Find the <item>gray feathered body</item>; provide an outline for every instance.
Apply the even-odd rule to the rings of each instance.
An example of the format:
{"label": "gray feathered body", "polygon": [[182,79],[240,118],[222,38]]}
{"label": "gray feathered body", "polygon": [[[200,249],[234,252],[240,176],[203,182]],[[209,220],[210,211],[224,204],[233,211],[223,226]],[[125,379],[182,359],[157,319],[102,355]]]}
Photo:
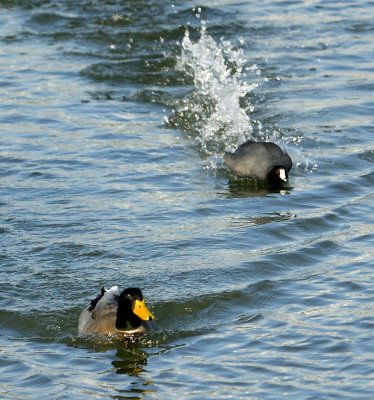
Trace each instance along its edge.
{"label": "gray feathered body", "polygon": [[274,143],[266,142],[247,141],[238,147],[236,151],[233,153],[226,152],[224,156],[225,163],[231,171],[240,177],[247,177],[263,181],[267,181],[270,173],[274,168],[283,167],[287,174],[292,167],[292,161],[286,151]]}

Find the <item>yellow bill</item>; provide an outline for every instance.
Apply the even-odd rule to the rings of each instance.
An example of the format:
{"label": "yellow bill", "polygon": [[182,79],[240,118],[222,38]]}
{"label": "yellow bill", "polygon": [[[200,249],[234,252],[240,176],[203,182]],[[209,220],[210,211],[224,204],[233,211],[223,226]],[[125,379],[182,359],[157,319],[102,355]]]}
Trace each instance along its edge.
{"label": "yellow bill", "polygon": [[133,313],[139,317],[141,319],[146,321],[149,320],[153,320],[154,318],[153,314],[148,310],[143,299],[142,301],[139,300],[135,300],[133,311]]}

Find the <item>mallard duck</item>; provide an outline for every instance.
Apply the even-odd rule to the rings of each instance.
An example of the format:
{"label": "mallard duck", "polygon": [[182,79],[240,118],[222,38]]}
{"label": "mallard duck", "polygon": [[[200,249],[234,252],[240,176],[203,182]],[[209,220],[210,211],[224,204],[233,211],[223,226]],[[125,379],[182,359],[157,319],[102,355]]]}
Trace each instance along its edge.
{"label": "mallard duck", "polygon": [[83,335],[92,333],[111,334],[119,334],[131,335],[143,333],[149,328],[148,321],[154,321],[154,316],[146,307],[141,290],[137,288],[127,288],[121,292],[117,286],[114,286],[108,290],[102,288],[101,293],[94,299],[90,303],[82,312],[79,318],[78,331],[78,335]]}
{"label": "mallard duck", "polygon": [[288,173],[292,167],[292,160],[286,151],[274,143],[268,142],[257,142],[249,140],[238,147],[234,153],[226,152],[224,156],[225,163],[231,171],[240,177],[246,177],[271,183],[278,183],[286,182],[288,178]]}

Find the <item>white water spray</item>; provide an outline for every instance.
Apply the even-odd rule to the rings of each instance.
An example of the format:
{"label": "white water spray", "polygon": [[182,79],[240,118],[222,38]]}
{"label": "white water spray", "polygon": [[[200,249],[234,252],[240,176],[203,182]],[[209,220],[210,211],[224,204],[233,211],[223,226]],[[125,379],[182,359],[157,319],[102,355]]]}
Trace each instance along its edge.
{"label": "white water spray", "polygon": [[[244,56],[242,49],[235,49],[230,41],[222,39],[217,42],[206,32],[206,22],[201,21],[200,39],[192,41],[187,30],[183,39],[181,55],[177,59],[177,70],[182,71],[193,79],[194,91],[182,98],[166,121],[176,126],[183,129],[198,146],[203,156],[207,161],[205,167],[215,170],[221,164],[224,151],[233,151],[242,143],[249,139],[259,140],[258,130],[262,140],[273,141],[282,145],[286,143],[292,143],[297,146],[301,136],[285,138],[277,129],[263,131],[261,121],[252,121],[250,115],[254,110],[249,96],[261,81],[261,73],[257,65],[249,65]],[[296,149],[296,156],[304,165],[306,170],[311,171],[316,168],[302,153],[300,148]],[[294,160],[294,167],[299,166],[300,161]],[[254,138],[252,126],[256,126],[256,133]]]}
{"label": "white water spray", "polygon": [[187,30],[182,43],[182,52],[177,62],[177,69],[186,73],[193,78],[194,86],[194,91],[193,95],[185,99],[175,112],[184,115],[189,114],[194,126],[189,129],[195,133],[196,139],[205,155],[212,158],[221,156],[224,149],[231,150],[250,137],[253,129],[249,115],[253,108],[247,96],[259,83],[248,83],[242,78],[247,74],[258,76],[260,72],[257,66],[246,67],[246,62],[241,49],[234,49],[230,42],[222,39],[217,43],[211,36],[206,33],[206,25],[202,20],[201,38],[193,43]]}

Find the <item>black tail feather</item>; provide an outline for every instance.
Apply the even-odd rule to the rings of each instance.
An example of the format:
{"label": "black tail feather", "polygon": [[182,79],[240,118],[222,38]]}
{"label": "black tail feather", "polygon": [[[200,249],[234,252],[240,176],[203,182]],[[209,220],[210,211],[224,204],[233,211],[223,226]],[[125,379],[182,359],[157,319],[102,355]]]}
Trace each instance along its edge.
{"label": "black tail feather", "polygon": [[90,301],[89,312],[93,311],[100,299],[104,296],[107,291],[103,286],[101,289],[101,293],[94,299]]}

